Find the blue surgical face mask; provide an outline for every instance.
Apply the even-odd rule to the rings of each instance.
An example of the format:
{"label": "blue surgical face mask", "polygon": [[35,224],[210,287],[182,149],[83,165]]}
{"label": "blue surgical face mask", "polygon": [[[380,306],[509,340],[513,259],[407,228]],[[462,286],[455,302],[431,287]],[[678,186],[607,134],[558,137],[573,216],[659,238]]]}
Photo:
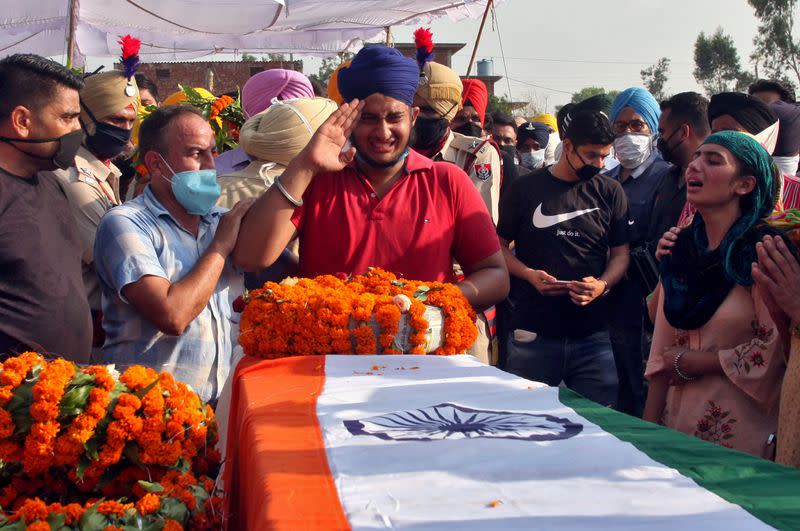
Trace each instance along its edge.
{"label": "blue surgical face mask", "polygon": [[178,202],[189,214],[202,216],[207,214],[216,203],[222,193],[217,181],[216,169],[196,170],[191,170],[176,173],[169,165],[163,157],[159,156],[173,174],[171,179],[165,179],[171,182],[171,188]]}
{"label": "blue surgical face mask", "polygon": [[535,169],[540,168],[544,166],[545,158],[545,150],[543,149],[531,151],[522,152],[520,156],[521,160],[519,164],[529,169]]}

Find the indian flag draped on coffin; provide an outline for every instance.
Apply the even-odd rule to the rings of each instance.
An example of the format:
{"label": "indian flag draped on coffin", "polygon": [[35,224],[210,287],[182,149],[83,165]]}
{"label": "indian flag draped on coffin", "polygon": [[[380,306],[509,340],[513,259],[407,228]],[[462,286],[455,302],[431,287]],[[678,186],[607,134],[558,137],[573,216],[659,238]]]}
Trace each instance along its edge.
{"label": "indian flag draped on coffin", "polygon": [[238,367],[229,422],[227,484],[231,486],[231,529],[369,529],[392,528],[431,529],[725,529],[800,528],[800,472],[714,445],[605,409],[566,390],[539,385],[481,364],[468,356],[342,356],[298,357],[267,361],[245,358]]}

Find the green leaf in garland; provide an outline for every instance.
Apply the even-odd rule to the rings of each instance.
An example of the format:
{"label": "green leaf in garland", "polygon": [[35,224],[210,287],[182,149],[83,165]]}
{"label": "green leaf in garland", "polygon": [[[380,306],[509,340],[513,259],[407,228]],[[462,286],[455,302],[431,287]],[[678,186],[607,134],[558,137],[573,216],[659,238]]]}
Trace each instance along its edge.
{"label": "green leaf in garland", "polygon": [[161,500],[161,503],[159,513],[167,519],[172,519],[182,523],[184,523],[188,517],[189,511],[186,505],[175,497],[166,497]]}
{"label": "green leaf in garland", "polygon": [[147,492],[152,493],[160,493],[164,491],[164,487],[159,483],[151,482],[140,480],[136,483],[141,487]]}
{"label": "green leaf in garland", "polygon": [[25,531],[27,527],[25,523],[21,519],[14,522],[10,522],[7,520],[0,521],[0,530],[7,531]]}
{"label": "green leaf in garland", "polygon": [[154,381],[147,386],[143,388],[136,391],[135,395],[140,399],[142,398],[160,382],[161,376],[159,375]]}
{"label": "green leaf in garland", "polygon": [[198,485],[193,485],[188,487],[188,489],[194,496],[196,500],[197,504],[197,510],[203,510],[205,503],[209,498],[209,494],[202,486]]}
{"label": "green leaf in garland", "polygon": [[180,472],[181,474],[185,474],[191,470],[191,463],[182,457],[181,457],[174,468]]}
{"label": "green leaf in garland", "polygon": [[94,386],[89,385],[83,385],[73,388],[67,391],[62,398],[59,404],[59,418],[75,416],[81,414],[84,410],[88,402],[89,395]]}
{"label": "green leaf in garland", "polygon": [[52,513],[48,515],[46,522],[50,525],[51,530],[56,529],[60,529],[66,525],[66,515],[61,513]]}
{"label": "green leaf in garland", "polygon": [[[84,475],[86,470],[90,464],[90,462],[85,456],[81,456],[76,466],[76,475],[79,480],[83,480]],[[91,458],[95,461],[98,457],[96,447],[93,451],[94,457]]]}
{"label": "green leaf in garland", "polygon": [[79,520],[78,527],[83,531],[103,531],[109,524],[109,522],[105,515],[104,515],[96,510],[99,502],[85,511]]}

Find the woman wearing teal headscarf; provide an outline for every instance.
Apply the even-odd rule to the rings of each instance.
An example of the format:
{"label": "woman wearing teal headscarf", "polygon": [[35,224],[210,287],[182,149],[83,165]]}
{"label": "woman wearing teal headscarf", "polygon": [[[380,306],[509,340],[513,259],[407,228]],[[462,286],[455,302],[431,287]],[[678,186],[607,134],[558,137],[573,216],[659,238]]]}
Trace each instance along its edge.
{"label": "woman wearing teal headscarf", "polygon": [[646,375],[650,383],[644,418],[711,442],[767,458],[774,458],[780,385],[786,368],[786,320],[775,307],[768,308],[760,288],[753,285],[752,264],[757,260],[756,245],[764,236],[776,232],[764,222],[773,209],[778,192],[779,174],[769,155],[753,137],[739,132],[726,131],[711,135],[698,150],[686,173],[688,199],[699,211],[691,226],[680,233],[670,255],[663,258],[660,265],[663,290]]}

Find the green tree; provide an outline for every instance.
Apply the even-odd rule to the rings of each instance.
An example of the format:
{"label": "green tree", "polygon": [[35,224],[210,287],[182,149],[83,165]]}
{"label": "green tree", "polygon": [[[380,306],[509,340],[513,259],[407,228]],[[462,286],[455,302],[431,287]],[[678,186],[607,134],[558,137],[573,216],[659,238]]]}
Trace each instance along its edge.
{"label": "green tree", "polygon": [[258,60],[256,56],[245,52],[242,55],[241,61],[246,62],[255,62]]}
{"label": "green tree", "polygon": [[510,101],[504,96],[498,97],[494,95],[490,95],[488,99],[487,107],[486,112],[487,115],[497,111],[503,112],[507,114],[512,114],[512,106]]}
{"label": "green tree", "polygon": [[718,93],[746,88],[747,84],[752,80],[752,75],[742,70],[738,53],[732,38],[724,34],[720,26],[713,35],[707,37],[703,31],[698,36],[695,43],[694,54],[695,68],[693,74],[696,81],[703,86],[708,96]]}
{"label": "green tree", "polygon": [[763,67],[763,72],[767,77],[777,79],[788,83],[793,86],[800,82],[800,40],[795,36],[794,15],[797,5],[797,0],[748,0],[748,4],[754,9],[755,16],[759,21],[758,29],[753,41],[755,48],[750,60],[756,63],[756,68]]}
{"label": "green tree", "polygon": [[353,59],[354,53],[344,52],[333,58],[324,58],[321,65],[316,74],[310,74],[308,77],[317,81],[324,87],[327,86],[329,79],[337,67],[344,62]]}
{"label": "green tree", "polygon": [[654,64],[640,71],[640,75],[644,85],[647,89],[654,97],[659,102],[668,99],[664,90],[668,77],[670,65],[670,59],[666,57],[662,57]]}
{"label": "green tree", "polygon": [[[600,95],[604,95],[607,102],[606,107],[610,108],[612,102],[621,91],[613,90],[608,91],[602,87],[591,86],[593,87],[585,87],[577,92],[573,93],[571,101],[573,103],[578,103],[592,97]],[[558,111],[557,107],[556,111]]]}

